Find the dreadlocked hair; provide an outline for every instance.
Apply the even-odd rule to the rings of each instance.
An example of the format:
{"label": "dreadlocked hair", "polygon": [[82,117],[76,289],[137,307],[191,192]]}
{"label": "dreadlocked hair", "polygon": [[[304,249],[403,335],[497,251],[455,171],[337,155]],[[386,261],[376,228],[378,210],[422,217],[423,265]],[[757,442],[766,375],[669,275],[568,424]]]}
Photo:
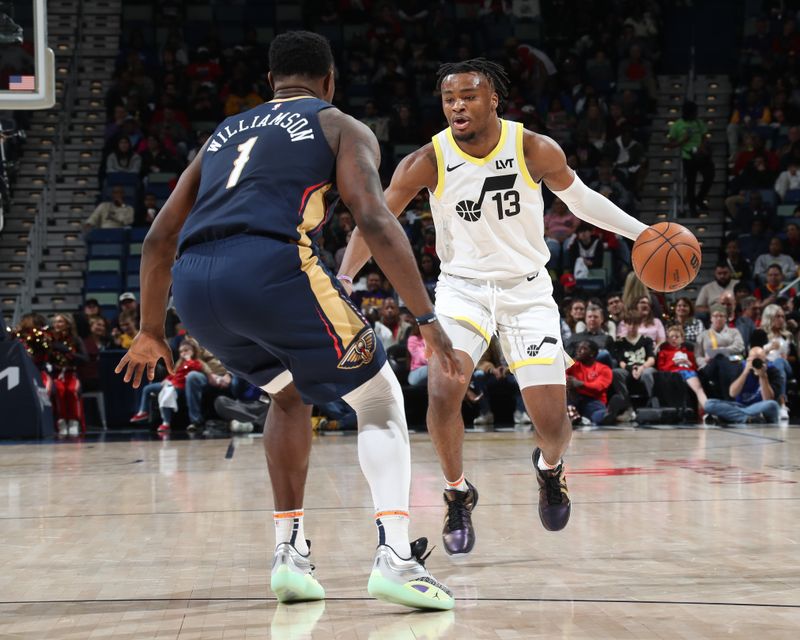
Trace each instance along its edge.
{"label": "dreadlocked hair", "polygon": [[480,57],[459,62],[442,64],[438,70],[436,87],[440,92],[443,79],[449,75],[465,73],[478,73],[488,79],[499,98],[498,112],[502,112],[503,107],[509,92],[509,78],[502,65]]}

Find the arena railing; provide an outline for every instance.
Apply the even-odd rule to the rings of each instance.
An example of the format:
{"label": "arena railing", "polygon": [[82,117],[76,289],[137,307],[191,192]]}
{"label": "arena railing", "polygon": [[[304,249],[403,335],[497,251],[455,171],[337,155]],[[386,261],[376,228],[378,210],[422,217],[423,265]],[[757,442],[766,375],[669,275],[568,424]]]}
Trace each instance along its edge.
{"label": "arena railing", "polygon": [[25,265],[23,284],[12,315],[12,326],[17,326],[23,314],[31,311],[36,290],[40,267],[47,244],[48,223],[56,205],[56,192],[57,174],[64,165],[65,143],[69,134],[74,110],[74,98],[77,88],[78,74],[80,59],[79,52],[81,44],[83,27],[83,0],[79,0],[75,3],[76,25],[74,44],[69,63],[69,71],[64,83],[63,98],[54,108],[59,109],[61,113],[54,138],[54,149],[49,159],[42,192],[28,237],[28,258]]}

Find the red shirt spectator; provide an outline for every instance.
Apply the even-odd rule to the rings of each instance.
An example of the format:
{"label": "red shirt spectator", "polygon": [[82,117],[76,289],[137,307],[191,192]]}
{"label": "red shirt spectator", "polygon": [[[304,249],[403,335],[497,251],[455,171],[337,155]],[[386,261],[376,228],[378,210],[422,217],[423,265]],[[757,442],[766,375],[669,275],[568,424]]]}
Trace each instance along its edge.
{"label": "red shirt spectator", "polygon": [[189,373],[193,371],[203,371],[203,365],[199,360],[191,359],[178,361],[180,362],[175,365],[175,373],[167,377],[167,380],[177,389],[185,389],[186,383],[186,379]]}
{"label": "red shirt spectator", "polygon": [[687,348],[685,344],[675,347],[668,343],[664,343],[659,350],[657,358],[656,368],[661,371],[677,372],[684,371],[697,371],[697,366],[693,351]]}
{"label": "red shirt spectator", "polygon": [[612,370],[606,365],[596,361],[589,365],[576,361],[566,372],[569,377],[570,375],[584,384],[574,388],[574,391],[600,401],[604,404],[607,404],[607,396],[606,391],[611,386],[612,380]]}

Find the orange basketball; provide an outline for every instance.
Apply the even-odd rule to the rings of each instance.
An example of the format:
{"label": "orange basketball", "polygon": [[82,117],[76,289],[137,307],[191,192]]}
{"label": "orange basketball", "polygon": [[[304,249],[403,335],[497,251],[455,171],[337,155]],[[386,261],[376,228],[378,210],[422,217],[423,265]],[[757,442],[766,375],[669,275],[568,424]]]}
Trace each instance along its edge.
{"label": "orange basketball", "polygon": [[661,292],[675,291],[683,288],[693,281],[700,269],[702,257],[701,247],[693,234],[686,228],[673,222],[659,222],[649,227],[642,232],[634,243],[631,257],[634,270],[639,279],[649,288]]}

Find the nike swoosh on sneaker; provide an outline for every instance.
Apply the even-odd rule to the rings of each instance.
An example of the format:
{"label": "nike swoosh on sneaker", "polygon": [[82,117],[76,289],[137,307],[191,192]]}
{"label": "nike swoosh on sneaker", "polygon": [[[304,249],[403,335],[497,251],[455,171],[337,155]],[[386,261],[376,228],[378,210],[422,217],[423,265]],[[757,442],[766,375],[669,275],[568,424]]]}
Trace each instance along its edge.
{"label": "nike swoosh on sneaker", "polygon": [[451,167],[452,166],[447,165],[446,167],[446,171],[449,172],[450,172],[467,163],[465,162],[463,162],[459,164]]}

